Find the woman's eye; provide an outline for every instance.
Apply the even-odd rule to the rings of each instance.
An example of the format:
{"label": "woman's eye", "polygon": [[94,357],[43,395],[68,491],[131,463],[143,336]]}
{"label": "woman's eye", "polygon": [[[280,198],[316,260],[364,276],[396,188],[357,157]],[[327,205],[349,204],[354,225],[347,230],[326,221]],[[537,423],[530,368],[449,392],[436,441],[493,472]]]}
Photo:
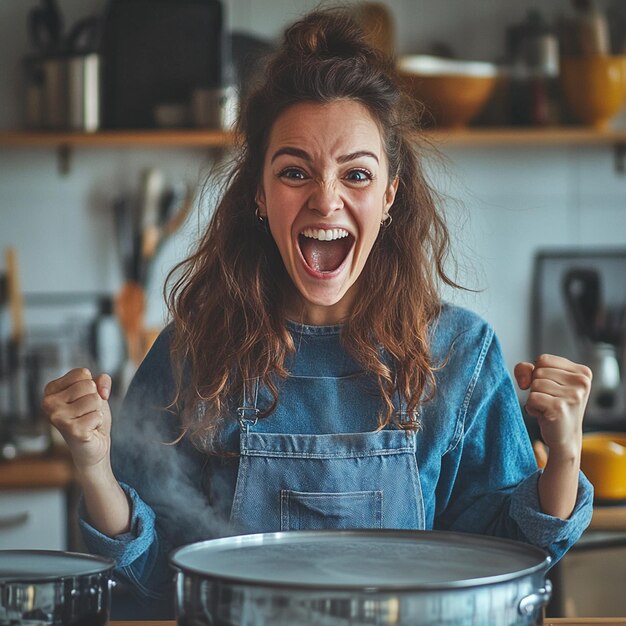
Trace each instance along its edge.
{"label": "woman's eye", "polygon": [[346,177],[349,181],[358,182],[364,182],[372,180],[372,174],[366,170],[356,169],[357,170],[352,170],[348,173]]}
{"label": "woman's eye", "polygon": [[304,172],[297,168],[286,168],[279,173],[279,177],[297,181],[301,180],[305,180],[306,176]]}

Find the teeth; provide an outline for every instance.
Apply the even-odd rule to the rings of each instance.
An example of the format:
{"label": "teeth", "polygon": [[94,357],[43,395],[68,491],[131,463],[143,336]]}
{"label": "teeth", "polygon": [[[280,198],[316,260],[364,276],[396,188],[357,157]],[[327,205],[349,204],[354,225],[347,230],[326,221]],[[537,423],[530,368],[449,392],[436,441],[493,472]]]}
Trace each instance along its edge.
{"label": "teeth", "polygon": [[349,236],[348,231],[340,228],[335,229],[305,229],[301,234],[305,237],[315,239],[322,241],[329,241],[347,237]]}

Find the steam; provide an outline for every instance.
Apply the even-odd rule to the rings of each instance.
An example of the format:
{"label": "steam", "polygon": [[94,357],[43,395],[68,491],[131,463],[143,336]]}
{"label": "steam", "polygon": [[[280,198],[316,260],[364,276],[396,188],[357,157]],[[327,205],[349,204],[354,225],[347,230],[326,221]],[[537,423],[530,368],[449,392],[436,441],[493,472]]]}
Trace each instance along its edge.
{"label": "steam", "polygon": [[187,543],[234,534],[229,524],[230,506],[234,489],[237,458],[223,460],[203,454],[191,445],[186,438],[171,444],[179,435],[177,418],[172,412],[163,408],[167,402],[159,403],[155,388],[160,386],[159,382],[148,385],[139,381],[137,376],[118,415],[113,417],[113,463],[116,479],[132,486],[156,514],[158,527],[171,543],[163,546],[166,551]]}

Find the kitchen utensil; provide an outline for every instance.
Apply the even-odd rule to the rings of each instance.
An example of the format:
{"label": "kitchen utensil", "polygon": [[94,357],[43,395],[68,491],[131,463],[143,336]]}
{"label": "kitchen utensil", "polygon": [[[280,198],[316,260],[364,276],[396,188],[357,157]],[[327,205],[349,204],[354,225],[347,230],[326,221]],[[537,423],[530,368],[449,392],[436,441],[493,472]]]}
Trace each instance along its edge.
{"label": "kitchen utensil", "polygon": [[28,27],[31,43],[38,52],[37,56],[25,59],[25,123],[28,128],[63,129],[93,132],[100,127],[100,57],[96,52],[99,45],[102,20],[97,16],[88,16],[76,22],[67,34],[64,33],[63,18],[55,0],[41,0],[41,4],[31,10],[28,16]]}
{"label": "kitchen utensil", "polygon": [[34,625],[39,626],[104,626],[108,624],[111,600],[112,572],[115,563],[111,560],[84,554],[55,551],[23,550],[0,550],[0,626]]}
{"label": "kitchen utensil", "polygon": [[137,279],[141,284],[146,285],[148,266],[149,261],[155,253],[159,238],[159,218],[161,197],[164,191],[164,176],[161,170],[154,168],[149,168],[142,173],[140,197],[140,211],[138,216],[140,233],[139,266]]}
{"label": "kitchen utensil", "polygon": [[5,251],[6,277],[9,309],[11,320],[11,334],[6,348],[7,352],[6,359],[9,384],[10,401],[9,410],[11,419],[15,420],[23,411],[26,404],[22,394],[26,387],[24,376],[25,372],[22,366],[22,359],[24,348],[25,333],[23,296],[20,283],[17,251],[12,247],[7,247]]}
{"label": "kitchen utensil", "polygon": [[299,531],[237,536],[201,542],[177,549],[170,555],[170,564],[177,570],[176,599],[178,625],[202,626],[291,626],[295,624],[330,625],[460,626],[466,624],[493,624],[512,626],[542,623],[542,610],[550,596],[550,583],[544,579],[551,559],[542,551],[532,546],[508,540],[448,532],[384,530],[343,530],[339,531]]}
{"label": "kitchen utensil", "polygon": [[596,501],[601,502],[614,503],[618,501],[626,501],[626,434],[613,432],[596,432],[592,433],[586,433],[583,437],[581,463],[581,468],[594,487],[594,493]]}
{"label": "kitchen utensil", "polygon": [[63,27],[63,18],[61,13],[55,0],[40,0],[40,5],[32,9],[28,15],[28,30],[32,45],[44,55],[57,54],[61,52],[61,46]]}
{"label": "kitchen utensil", "polygon": [[20,285],[17,250],[12,247],[5,248],[5,256],[7,283],[8,298],[12,324],[11,339],[16,343],[21,343],[24,338],[24,312],[23,297]]}
{"label": "kitchen utensil", "polygon": [[480,112],[487,102],[495,87],[498,73],[495,65],[489,63],[453,60],[424,55],[410,55],[399,58],[398,69],[407,89],[417,101],[423,103],[428,113],[432,115],[437,124],[444,127],[464,127]]}
{"label": "kitchen utensil", "polygon": [[64,33],[64,20],[56,0],[40,0],[40,5],[30,10],[27,20],[28,31],[31,43],[36,50],[44,57],[52,57],[93,53],[98,48],[102,26],[102,19],[95,15],[88,16],[79,20],[72,26],[67,34]]}
{"label": "kitchen utensil", "polygon": [[133,227],[130,204],[130,199],[124,195],[116,198],[113,203],[113,210],[116,240],[119,258],[122,265],[122,272],[125,280],[131,280],[133,272]]}
{"label": "kitchen utensil", "polygon": [[137,367],[143,358],[144,354],[143,347],[143,335],[145,302],[144,289],[137,281],[125,281],[121,289],[118,293],[115,299],[115,311],[121,327],[124,333],[129,360]]}
{"label": "kitchen utensil", "polygon": [[151,264],[164,242],[182,226],[190,212],[195,199],[195,191],[193,185],[187,184],[182,196],[178,193],[161,193],[157,207],[151,207],[148,214],[144,216],[144,227],[142,231],[141,258],[140,269],[138,273],[138,280],[145,286],[149,277]]}
{"label": "kitchen utensil", "polygon": [[159,244],[162,244],[166,238],[172,235],[179,230],[187,218],[193,206],[196,196],[195,187],[191,184],[187,184],[184,193],[182,200],[179,205],[177,210],[171,210],[162,215],[161,228],[161,236],[159,239]]}
{"label": "kitchen utensil", "polygon": [[42,6],[32,9],[29,15],[28,25],[31,42],[43,57],[47,58],[94,53],[98,46],[102,20],[96,16],[87,16],[74,24],[66,36],[63,32],[63,21],[62,16],[54,0],[42,0]]}
{"label": "kitchen utensil", "polygon": [[65,52],[70,55],[90,55],[97,51],[99,47],[103,22],[102,18],[95,15],[91,15],[81,19],[74,24],[65,38]]}

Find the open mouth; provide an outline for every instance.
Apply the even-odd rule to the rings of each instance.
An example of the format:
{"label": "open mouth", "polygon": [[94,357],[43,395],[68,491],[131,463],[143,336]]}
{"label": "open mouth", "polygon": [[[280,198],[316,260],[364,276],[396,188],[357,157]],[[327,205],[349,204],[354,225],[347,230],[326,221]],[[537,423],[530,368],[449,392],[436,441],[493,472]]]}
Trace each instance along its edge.
{"label": "open mouth", "polygon": [[310,228],[301,232],[298,237],[299,246],[304,260],[308,267],[316,273],[331,273],[335,271],[343,264],[354,244],[354,237],[346,230],[341,228],[329,229],[320,229]]}

